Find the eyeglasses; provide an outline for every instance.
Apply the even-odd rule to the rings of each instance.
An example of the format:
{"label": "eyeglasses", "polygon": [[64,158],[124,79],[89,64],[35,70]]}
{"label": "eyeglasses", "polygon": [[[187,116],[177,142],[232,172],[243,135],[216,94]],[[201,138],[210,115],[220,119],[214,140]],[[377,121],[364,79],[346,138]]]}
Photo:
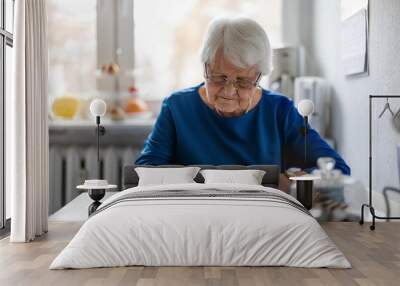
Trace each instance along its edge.
{"label": "eyeglasses", "polygon": [[257,86],[261,78],[261,73],[259,73],[255,81],[252,81],[248,79],[243,79],[239,78],[235,80],[230,80],[227,76],[223,75],[215,75],[209,74],[207,70],[208,68],[207,64],[205,64],[204,67],[205,74],[205,78],[210,84],[221,87],[224,87],[231,83],[238,91],[238,89],[245,90],[249,90]]}

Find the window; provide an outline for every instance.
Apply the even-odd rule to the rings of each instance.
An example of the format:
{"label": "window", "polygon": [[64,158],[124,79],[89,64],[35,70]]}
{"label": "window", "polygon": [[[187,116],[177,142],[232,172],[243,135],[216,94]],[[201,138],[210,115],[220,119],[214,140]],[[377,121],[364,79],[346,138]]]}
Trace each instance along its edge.
{"label": "window", "polygon": [[271,1],[259,0],[227,1],[221,0],[215,1],[193,0],[184,1],[178,0],[165,1],[161,0],[138,0],[134,2],[135,64],[135,82],[142,97],[146,99],[160,99],[168,95],[174,90],[184,88],[201,82],[203,73],[199,58],[199,51],[208,24],[213,17],[225,14],[241,14],[251,17],[263,26],[267,33],[273,46],[278,45],[281,41],[281,0]]}
{"label": "window", "polygon": [[[49,96],[50,104],[56,96],[71,95],[86,100],[95,96],[112,97],[125,94],[133,83],[138,89],[138,95],[147,100],[159,100],[170,94],[174,90],[202,82],[202,67],[199,61],[199,50],[208,24],[213,17],[225,14],[242,14],[252,18],[262,25],[267,32],[273,46],[281,43],[282,0],[267,1],[259,0],[228,1],[224,0],[209,1],[201,0],[169,0],[121,0],[117,1],[99,0],[80,1],[48,0],[49,51]],[[112,76],[101,74],[102,67],[113,63],[117,64],[119,72]]]}
{"label": "window", "polygon": [[14,0],[0,0],[0,56],[1,60],[0,71],[0,228],[4,229],[7,220],[11,217],[11,213],[10,209],[11,205],[10,198],[10,194],[5,189],[5,162],[4,158],[5,152],[5,124],[4,119],[5,109],[5,102],[11,93],[11,79],[13,62],[12,61],[13,32],[14,10]]}
{"label": "window", "polygon": [[[128,93],[128,89],[133,83],[132,71],[133,67],[133,0],[127,0],[112,1],[106,0],[72,0],[68,1],[62,0],[49,0],[47,5],[48,13],[49,61],[49,98],[50,106],[55,98],[65,96],[71,96],[85,101],[98,96],[106,98],[115,96],[122,92]],[[102,68],[116,63],[119,71],[112,75],[102,72]]]}
{"label": "window", "polygon": [[96,66],[97,62],[96,45],[96,0],[71,0],[67,1],[63,0],[51,0],[47,2],[48,20],[49,65],[49,102],[51,106],[52,98],[68,95],[76,96],[84,98],[95,92],[96,88]]}

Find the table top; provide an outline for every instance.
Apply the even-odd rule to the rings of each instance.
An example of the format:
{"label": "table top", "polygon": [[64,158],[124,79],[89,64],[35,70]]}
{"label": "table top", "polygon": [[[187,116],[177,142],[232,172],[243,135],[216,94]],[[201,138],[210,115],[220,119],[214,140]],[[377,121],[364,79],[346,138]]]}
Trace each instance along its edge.
{"label": "table top", "polygon": [[312,181],[320,179],[320,177],[318,176],[312,175],[306,174],[308,175],[298,176],[289,177],[290,180],[297,181]]}
{"label": "table top", "polygon": [[79,185],[76,188],[83,191],[93,190],[100,189],[105,189],[105,190],[109,189],[113,189],[117,188],[117,185],[98,186]]}

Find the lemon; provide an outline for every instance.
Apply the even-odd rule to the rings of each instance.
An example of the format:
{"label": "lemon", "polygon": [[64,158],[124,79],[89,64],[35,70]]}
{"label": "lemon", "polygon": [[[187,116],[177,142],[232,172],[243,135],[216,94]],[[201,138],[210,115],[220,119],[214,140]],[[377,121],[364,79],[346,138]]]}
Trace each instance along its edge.
{"label": "lemon", "polygon": [[57,116],[67,119],[73,119],[78,110],[79,104],[79,99],[75,97],[71,96],[61,96],[63,97],[56,98],[53,102],[52,106],[52,110],[54,115]]}

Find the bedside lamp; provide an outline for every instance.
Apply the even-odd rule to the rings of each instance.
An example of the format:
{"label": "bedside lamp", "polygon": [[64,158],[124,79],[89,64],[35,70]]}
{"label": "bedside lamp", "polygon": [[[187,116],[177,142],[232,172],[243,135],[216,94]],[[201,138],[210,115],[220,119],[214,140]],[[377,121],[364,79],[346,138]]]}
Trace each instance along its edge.
{"label": "bedside lamp", "polygon": [[[104,197],[106,189],[112,189],[117,187],[116,185],[112,185],[108,184],[107,180],[99,179],[94,179],[90,180],[85,180],[85,184],[77,186],[78,189],[82,189],[87,190],[90,198],[95,201],[89,206],[88,211],[89,217],[101,204],[100,200]],[[101,178],[100,161],[100,136],[103,136],[105,133],[105,128],[100,125],[100,117],[105,115],[107,107],[105,102],[100,99],[96,99],[91,102],[90,107],[91,114],[96,117],[96,122],[97,126],[96,130],[97,136],[97,155],[98,171],[97,175]]]}
{"label": "bedside lamp", "polygon": [[308,120],[309,116],[313,114],[314,109],[314,105],[312,101],[308,99],[305,99],[300,101],[298,105],[298,109],[299,113],[303,116],[304,120],[304,126],[301,131],[304,137],[305,137],[304,150],[304,162],[306,165],[307,161],[307,152],[308,148],[307,147],[308,127]]}
{"label": "bedside lamp", "polygon": [[91,102],[90,107],[91,114],[96,118],[97,130],[96,128],[97,136],[97,154],[98,172],[98,176],[102,175],[101,174],[100,169],[100,159],[99,150],[100,140],[100,136],[103,136],[105,133],[105,129],[104,127],[100,125],[100,117],[105,115],[107,109],[106,104],[103,100],[99,99],[96,99]]}
{"label": "bedside lamp", "polygon": [[[289,177],[290,180],[296,181],[296,196],[297,200],[301,202],[307,209],[312,209],[312,201],[313,197],[312,195],[313,185],[313,181],[320,178],[316,176],[306,175],[305,176]],[[308,120],[309,116],[313,113],[314,109],[314,105],[312,101],[308,99],[305,99],[300,101],[298,105],[298,109],[299,113],[303,116],[304,120],[304,125],[300,130],[302,134],[305,138],[304,143],[304,166],[306,166],[308,158],[307,155],[308,145],[307,147],[308,127]]]}

